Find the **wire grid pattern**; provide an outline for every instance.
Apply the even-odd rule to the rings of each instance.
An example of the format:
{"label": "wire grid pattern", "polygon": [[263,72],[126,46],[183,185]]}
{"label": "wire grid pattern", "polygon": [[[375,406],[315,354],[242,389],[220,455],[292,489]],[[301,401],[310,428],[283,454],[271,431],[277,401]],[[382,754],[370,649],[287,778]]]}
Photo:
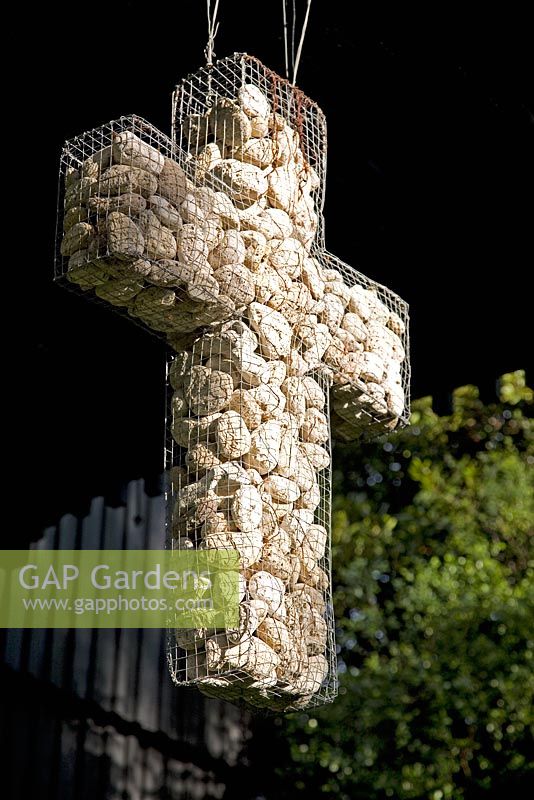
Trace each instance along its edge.
{"label": "wire grid pattern", "polygon": [[[315,181],[313,193],[316,227],[311,241],[305,241],[312,255],[324,270],[335,271],[348,287],[359,286],[372,292],[395,317],[394,330],[400,339],[404,357],[395,376],[396,389],[402,399],[393,404],[386,403],[383,397],[370,396],[365,382],[357,375],[341,370],[336,371],[332,392],[334,438],[348,442],[360,437],[372,437],[406,425],[410,415],[410,382],[409,311],[407,303],[392,291],[367,277],[326,250],[323,212],[326,178],[327,136],[326,119],[318,105],[297,88],[265,66],[258,59],[242,53],[237,53],[188,76],[176,87],[172,101],[173,137],[180,148],[190,153],[194,162],[218,139],[222,156],[233,155],[232,146],[237,126],[235,120],[219,132],[201,121],[211,115],[221,98],[234,102],[243,86],[254,86],[269,100],[271,109],[282,117],[292,130],[296,131],[305,162],[314,171]],[[270,133],[276,144],[276,132],[271,124]],[[254,135],[266,135],[267,130]]]}
{"label": "wire grid pattern", "polygon": [[[298,135],[305,160],[317,172],[318,186],[315,198],[316,209],[320,218],[316,236],[319,247],[324,248],[324,223],[322,217],[326,175],[327,132],[325,115],[317,104],[296,87],[267,67],[256,58],[243,53],[237,53],[232,56],[219,60],[211,67],[206,67],[186,77],[175,89],[172,100],[172,139],[191,153],[191,141],[187,131],[187,121],[193,115],[207,115],[219,97],[235,100],[241,87],[245,85],[255,86],[270,101],[271,111],[280,115]],[[208,128],[193,142],[196,153],[210,141]],[[228,131],[229,138],[235,135],[235,127]]]}
{"label": "wire grid pattern", "polygon": [[[218,286],[204,268],[206,247],[198,241],[213,234],[211,228],[197,232],[197,250],[190,248],[190,259],[181,256],[187,224],[201,219],[202,211],[191,194],[195,187],[187,172],[194,178],[190,155],[179,149],[168,136],[138,116],[124,116],[67,141],[62,150],[59,177],[54,278],[67,288],[128,317],[156,336],[171,341],[235,315],[237,306],[226,297],[219,298]],[[226,189],[222,181],[212,178],[213,191]],[[189,207],[180,207],[188,197]]]}
{"label": "wire grid pattern", "polygon": [[[168,662],[174,683],[198,686],[203,693],[269,712],[289,711],[331,702],[338,692],[331,583],[330,525],[331,505],[331,449],[329,419],[329,376],[323,371],[287,381],[285,365],[260,343],[244,317],[200,337],[189,351],[179,353],[168,362],[168,403],[165,454],[170,483],[167,492],[168,546],[173,549],[235,548],[240,556],[242,580],[240,609],[241,623],[238,630],[178,630],[169,633]],[[300,427],[306,411],[315,425]]]}
{"label": "wire grid pattern", "polygon": [[314,255],[324,268],[337,270],[349,286],[357,285],[374,292],[381,302],[396,315],[399,327],[397,332],[405,355],[401,362],[399,379],[403,394],[403,407],[399,415],[377,408],[367,401],[366,384],[357,378],[340,375],[340,381],[331,387],[331,401],[334,411],[332,422],[334,437],[341,441],[349,442],[357,438],[370,439],[395,429],[409,425],[411,404],[411,371],[409,321],[409,305],[390,289],[368,278],[354,268],[327,251],[314,250]]}
{"label": "wire grid pattern", "polygon": [[240,53],[186,78],[173,94],[173,141],[138,117],[124,117],[68,142],[62,155],[56,274],[123,311],[166,339],[177,353],[169,369],[170,394],[167,421],[166,464],[173,480],[168,492],[168,535],[171,548],[237,549],[243,564],[242,624],[235,631],[184,630],[169,635],[169,663],[174,682],[199,685],[203,692],[278,712],[329,702],[337,693],[330,567],[330,420],[336,437],[345,440],[380,433],[406,423],[409,411],[408,312],[403,300],[325,251],[323,214],[327,146],[325,117],[313,101],[253,58]]}
{"label": "wire grid pattern", "polygon": [[[267,231],[268,237],[295,236],[324,272],[334,274],[329,286],[363,287],[372,291],[383,307],[396,316],[394,329],[400,338],[404,359],[392,376],[390,398],[376,388],[375,379],[362,380],[353,362],[335,369],[332,403],[334,437],[344,440],[381,433],[407,423],[409,416],[409,350],[407,305],[389,290],[369,279],[325,250],[323,208],[326,171],[326,122],[321,110],[299,90],[249,56],[237,54],[184,80],[173,95],[173,127],[179,146],[140,117],[123,117],[66,142],[61,159],[55,278],[125,314],[178,348],[188,345],[195,331],[240,315],[251,300],[260,300],[257,275],[250,294],[250,274],[243,276],[240,235],[231,233],[251,227],[260,237],[266,232],[252,216],[272,205],[278,216]],[[258,167],[257,145],[271,142],[275,166],[287,163],[280,155],[292,147],[291,160],[300,169],[299,202],[305,205],[289,219],[283,208],[285,199],[266,186],[266,175],[273,171],[268,158]],[[269,118],[244,119],[256,138],[243,142],[243,110],[235,107],[243,87],[254,87],[269,104]],[[236,163],[248,171],[246,182],[235,170]],[[222,170],[220,162],[233,165],[230,172]],[[247,248],[258,245],[249,237]],[[231,270],[228,261],[238,262]]]}

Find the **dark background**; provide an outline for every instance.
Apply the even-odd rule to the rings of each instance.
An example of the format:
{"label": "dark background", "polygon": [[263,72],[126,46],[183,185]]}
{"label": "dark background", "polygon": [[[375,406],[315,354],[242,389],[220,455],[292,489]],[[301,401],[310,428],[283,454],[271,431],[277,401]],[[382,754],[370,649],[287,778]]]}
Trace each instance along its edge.
{"label": "dark background", "polygon": [[[394,16],[374,3],[372,16],[359,4],[314,0],[297,84],[323,107],[329,124],[329,165],[325,213],[327,248],[368,275],[392,288],[411,304],[412,327],[413,396],[432,394],[442,411],[454,386],[476,382],[489,397],[500,373],[526,367],[532,340],[532,218],[534,118],[529,100],[533,71],[533,43],[526,17],[479,17],[468,21],[463,11],[429,17],[412,10]],[[124,114],[137,113],[170,134],[170,94],[177,80],[203,65],[206,37],[205,2],[190,0],[178,3],[75,3],[36,7],[6,32],[17,52],[5,81],[21,103],[14,134],[36,158],[25,162],[22,234],[9,275],[19,289],[13,310],[26,320],[21,331],[10,330],[7,351],[13,358],[16,377],[8,396],[13,408],[4,419],[6,442],[11,435],[20,464],[12,491],[21,490],[27,510],[23,530],[8,530],[11,546],[33,537],[65,511],[82,512],[93,495],[104,493],[111,502],[119,501],[124,480],[143,475],[156,493],[163,452],[163,344],[129,322],[52,284],[58,160],[63,140]],[[280,73],[284,72],[281,3],[221,0],[217,56],[246,50]],[[27,205],[28,194],[38,186],[38,202]],[[305,3],[296,2],[301,22]]]}

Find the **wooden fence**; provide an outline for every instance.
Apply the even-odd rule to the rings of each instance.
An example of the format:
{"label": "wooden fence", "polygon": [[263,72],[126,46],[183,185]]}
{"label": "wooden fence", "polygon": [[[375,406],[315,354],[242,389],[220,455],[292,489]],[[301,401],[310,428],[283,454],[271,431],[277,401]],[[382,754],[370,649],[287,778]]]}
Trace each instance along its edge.
{"label": "wooden fence", "polygon": [[[168,800],[243,797],[246,768],[242,756],[247,736],[248,716],[236,707],[214,700],[207,700],[194,691],[175,689],[168,674],[165,656],[165,631],[149,629],[139,630],[16,630],[0,631],[0,658],[2,673],[0,688],[0,729],[7,766],[0,784],[7,780],[8,800],[21,800],[38,795],[40,800],[145,800],[156,797]],[[66,514],[55,528],[48,528],[34,547],[45,549],[162,549],[164,545],[164,497],[147,497],[142,480],[129,483],[124,507],[107,508],[102,498],[95,498],[85,519]]]}

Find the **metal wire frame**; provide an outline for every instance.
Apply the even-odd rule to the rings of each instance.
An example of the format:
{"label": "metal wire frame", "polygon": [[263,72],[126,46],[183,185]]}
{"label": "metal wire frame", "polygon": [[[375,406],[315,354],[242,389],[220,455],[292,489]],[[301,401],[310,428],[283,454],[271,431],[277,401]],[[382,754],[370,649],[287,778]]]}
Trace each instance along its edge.
{"label": "metal wire frame", "polygon": [[[106,123],[66,141],[63,145],[59,167],[54,269],[54,279],[61,282],[67,274],[68,258],[63,256],[60,249],[63,238],[63,225],[65,210],[64,204],[66,192],[66,177],[72,171],[80,170],[86,162],[98,154],[103,153],[103,159],[110,161],[109,151],[112,147],[115,135],[126,131],[130,131],[165,156],[176,160],[177,149],[173,140],[139,116],[127,115]],[[65,287],[77,293],[81,292],[71,283],[65,283]],[[110,258],[110,253],[104,249],[97,257]],[[98,219],[101,215],[97,212],[94,219]],[[90,297],[100,303],[100,298]],[[95,194],[99,194],[97,184]],[[110,197],[107,191],[103,196]]]}
{"label": "metal wire frame", "polygon": [[[293,690],[293,700],[287,684],[281,679],[277,685],[263,687],[246,666],[237,669],[222,665],[210,668],[206,676],[205,640],[199,637],[193,646],[181,647],[175,631],[169,631],[168,644],[168,661],[172,679],[177,685],[196,686],[210,696],[219,696],[245,706],[273,713],[290,711],[305,707],[312,707],[333,701],[337,693],[335,634],[331,588],[331,549],[328,535],[325,551],[318,564],[327,577],[327,583],[320,591],[325,628],[324,653],[327,663],[327,672],[313,692],[303,696]],[[171,356],[167,365],[167,405],[165,454],[167,474],[172,476],[173,470],[179,469],[182,475],[170,479],[166,491],[167,525],[167,546],[172,550],[185,547],[176,530],[176,506],[185,488],[201,480],[207,471],[187,463],[188,449],[177,444],[172,434],[174,389],[171,385],[170,374],[175,356]],[[320,498],[313,514],[313,524],[323,526],[326,531],[330,531],[331,511],[331,441],[329,437],[322,446],[329,459],[329,467],[314,472]],[[212,369],[224,366],[221,357],[212,349],[209,337],[200,337],[190,352],[192,362],[197,364],[210,363]],[[325,393],[324,413],[329,419],[329,377],[320,371],[310,374]],[[212,442],[207,431],[193,439],[192,444],[203,443],[224,461],[224,457]],[[191,532],[187,547],[203,545],[200,527]],[[250,578],[254,572],[262,571],[262,555],[249,569],[244,562],[244,573]],[[232,466],[247,467],[246,455],[232,460]],[[234,390],[240,388],[245,391],[251,388],[246,381],[238,379],[234,384]],[[195,423],[203,419],[189,412],[185,418]],[[247,603],[251,598],[248,585],[241,603]],[[221,640],[225,632],[221,629],[210,633]],[[262,545],[276,543],[276,536],[263,540]],[[224,511],[225,499],[221,498],[223,513],[231,519],[230,511]],[[265,356],[260,345],[258,352]],[[273,473],[269,472],[262,477],[266,478]],[[256,631],[249,633],[249,640]],[[244,646],[241,638],[239,647]]]}
{"label": "metal wire frame", "polygon": [[275,73],[257,59],[245,53],[236,53],[185,77],[176,87],[172,99],[172,137],[179,146],[196,158],[212,139],[207,125],[193,142],[187,130],[193,115],[207,116],[219,98],[235,100],[241,87],[246,84],[254,85],[269,99],[272,110],[279,113],[294,131],[298,132],[305,161],[317,173],[318,187],[314,194],[314,202],[318,220],[317,229],[310,253],[324,268],[337,270],[348,286],[358,285],[366,289],[371,289],[386,307],[397,314],[402,324],[402,329],[399,334],[405,354],[401,367],[401,381],[405,400],[402,414],[396,415],[367,402],[365,383],[361,380],[338,376],[332,388],[332,400],[335,411],[333,417],[333,434],[336,439],[347,441],[360,437],[371,437],[408,424],[410,413],[410,372],[409,305],[390,289],[372,280],[328,251],[325,244],[324,206],[327,164],[327,128],[325,115],[316,103],[288,81]]}
{"label": "metal wire frame", "polygon": [[[280,128],[298,136],[298,151],[307,170],[315,173],[316,184],[312,191],[317,227],[306,249],[325,270],[331,271],[348,285],[370,289],[387,310],[396,314],[400,322],[400,334],[406,355],[400,373],[407,400],[399,419],[388,412],[386,406],[372,401],[365,383],[342,374],[334,377],[337,383],[332,390],[333,418],[336,436],[349,440],[357,434],[376,434],[407,421],[409,404],[408,310],[406,304],[386,288],[375,283],[325,250],[323,209],[326,172],[326,122],[321,110],[299,90],[262,65],[259,61],[243,54],[237,54],[185,79],[173,96],[173,141],[138,117],[122,118],[67,143],[62,158],[61,176],[67,179],[71,169],[78,169],[110,147],[117,132],[130,131],[160,154],[178,163],[193,188],[200,185],[234,198],[237,208],[246,209],[252,200],[232,180],[226,181],[206,169],[199,180],[199,157],[214,138],[225,158],[232,157],[243,143],[236,139],[235,118],[221,126],[216,116],[208,123],[208,116],[214,107],[233,109],[240,89],[246,85],[256,86],[268,100],[276,128],[276,114],[282,122]],[[186,661],[174,636],[169,642],[169,663],[174,681],[181,683],[198,683],[203,690],[271,710],[285,710],[327,702],[335,696],[336,684],[333,620],[329,578],[324,589],[325,618],[327,626],[327,673],[318,690],[291,703],[278,685],[251,685],[252,675],[244,669],[215,668],[215,677],[233,679],[217,685],[206,684],[206,677],[213,680],[214,674],[205,675],[204,650],[193,648],[193,670],[183,672]],[[331,482],[329,468],[317,478],[321,498],[314,521],[329,530]],[[246,310],[234,308],[209,321],[192,318],[187,333],[219,325],[223,319],[239,319]],[[168,491],[168,505],[199,477],[186,468],[176,486]],[[172,470],[186,463],[184,450],[177,450],[172,440],[166,444],[167,467]],[[326,388],[326,420],[330,417],[329,401],[330,375],[314,368],[307,372]],[[58,249],[56,263],[56,278],[61,280],[67,274],[58,230]],[[158,319],[145,315],[143,321],[146,327],[164,334],[174,333],[166,324],[162,330]],[[106,263],[113,258],[106,245],[104,250],[96,253],[97,261]],[[173,513],[167,522],[170,546],[175,546]],[[61,181],[58,220],[62,218],[66,189]],[[330,574],[329,544],[320,564]],[[296,351],[300,346],[296,340],[291,345]],[[98,207],[95,222],[98,230]],[[192,545],[197,545],[196,533]]]}
{"label": "metal wire frame", "polygon": [[[332,422],[334,439],[349,442],[358,437],[370,439],[394,429],[401,429],[409,424],[411,409],[411,376],[409,310],[409,304],[387,287],[372,280],[328,251],[315,249],[313,253],[322,265],[339,271],[349,286],[357,285],[373,290],[385,306],[396,313],[405,327],[399,335],[406,356],[401,363],[402,386],[404,394],[404,408],[402,414],[398,417],[390,413],[378,414],[369,410],[369,406],[360,399],[365,396],[366,388],[364,381],[356,379],[348,379],[340,385],[333,385],[331,391],[331,402],[335,409]],[[336,400],[342,395],[343,387],[350,387],[352,391],[352,400],[346,409],[341,410]],[[355,414],[361,415],[361,422],[355,428],[353,424]]]}
{"label": "metal wire frame", "polygon": [[[309,253],[326,269],[336,269],[346,284],[372,289],[387,308],[396,312],[404,327],[400,335],[406,356],[401,366],[401,380],[405,398],[404,408],[399,420],[385,409],[367,401],[364,384],[359,380],[338,374],[333,388],[334,434],[337,439],[350,440],[359,435],[373,435],[407,423],[410,411],[409,392],[410,384],[408,306],[395,293],[368,278],[327,251],[324,245],[324,221],[322,213],[326,172],[326,121],[320,109],[299,90],[262,65],[258,60],[243,54],[237,54],[200,71],[182,82],[173,95],[173,131],[179,145],[138,116],[122,117],[66,142],[61,158],[55,269],[55,279],[76,293],[89,294],[68,280],[68,258],[61,255],[62,225],[64,211],[65,181],[69,170],[82,168],[84,163],[110,148],[117,133],[129,131],[160,153],[178,163],[193,186],[198,177],[195,157],[211,136],[206,125],[202,137],[197,137],[193,147],[185,135],[184,124],[195,113],[206,113],[218,97],[233,98],[244,82],[256,86],[270,98],[272,108],[298,132],[305,161],[316,171],[318,184],[314,196],[314,205],[317,212],[317,231]],[[160,314],[143,308],[144,317],[140,319],[134,300],[128,306],[120,296],[116,302],[111,296],[112,307],[158,337],[168,338],[170,331],[179,335],[185,332],[183,315],[161,323]],[[200,328],[231,317],[236,310],[216,305],[204,313],[197,303],[195,313],[188,316],[185,327]],[[203,177],[202,184],[217,192],[225,193],[232,189],[210,171]],[[113,259],[105,242],[90,256],[105,267],[112,265]],[[176,311],[192,302],[186,292],[178,287],[173,287],[176,298]],[[109,293],[103,301],[98,296],[99,286],[90,298],[110,308]],[[104,222],[105,216],[98,211],[90,219],[97,227]],[[139,279],[144,288],[139,297],[143,297],[150,284]],[[95,194],[102,194],[97,183]],[[209,287],[204,287],[205,294],[209,294]]]}
{"label": "metal wire frame", "polygon": [[322,217],[326,177],[327,136],[326,117],[315,101],[306,96],[302,91],[271,70],[256,58],[244,53],[236,53],[232,56],[218,60],[210,67],[205,67],[183,79],[176,87],[172,97],[172,138],[180,147],[194,155],[210,141],[208,129],[192,149],[183,124],[193,115],[206,115],[218,98],[235,99],[240,88],[247,83],[255,86],[270,100],[272,111],[279,114],[299,134],[301,147],[306,161],[317,173],[319,185],[315,197],[315,207],[320,219],[316,239],[318,247],[324,249],[324,221]]}
{"label": "metal wire frame", "polygon": [[[195,184],[195,166],[189,153],[176,146],[171,139],[141,117],[132,115],[120,117],[65,142],[60,160],[55,250],[54,279],[69,290],[82,295],[130,319],[153,335],[166,341],[171,336],[187,334],[229,318],[235,313],[235,307],[218,304],[216,296],[211,296],[209,284],[201,287],[210,304],[209,308],[200,300],[195,305],[185,288],[173,283],[173,275],[165,265],[165,259],[148,257],[145,253],[141,258],[145,263],[157,266],[161,273],[169,277],[169,285],[176,296],[175,317],[171,317],[169,323],[161,322],[159,314],[145,311],[144,316],[139,314],[133,302],[124,302],[120,294],[102,300],[98,294],[101,287],[108,288],[110,276],[119,277],[115,273],[116,258],[110,250],[106,239],[96,236],[92,241],[93,251],[86,251],[80,238],[80,252],[74,254],[83,256],[77,265],[83,270],[95,264],[104,273],[100,286],[88,284],[84,289],[70,280],[69,257],[62,255],[61,248],[65,235],[63,228],[69,191],[68,178],[70,173],[83,170],[89,161],[101,164],[101,169],[93,184],[81,188],[82,198],[78,204],[84,215],[81,220],[88,219],[96,230],[105,225],[110,209],[86,211],[85,204],[90,200],[119,200],[130,197],[131,191],[128,187],[115,194],[101,184],[102,170],[113,161],[110,154],[116,135],[131,133],[163,157],[176,163],[183,172],[192,188]],[[142,297],[146,289],[154,288],[153,282],[142,275],[126,274],[142,288],[137,296]],[[136,220],[138,212],[127,198],[121,212],[130,219]],[[214,175],[209,182],[211,190],[222,192],[228,187]],[[192,308],[196,310],[183,325],[183,309]],[[128,265],[128,259],[124,259],[123,264]]]}
{"label": "metal wire frame", "polygon": [[[236,54],[203,69],[183,80],[173,94],[173,137],[179,147],[191,155],[198,164],[210,147],[216,158],[233,158],[241,143],[238,116],[221,126],[218,109],[232,108],[243,86],[255,86],[269,102],[270,111],[278,113],[291,130],[297,132],[305,163],[315,171],[317,178],[314,193],[314,207],[317,213],[317,228],[309,252],[325,270],[332,272],[348,285],[371,289],[380,302],[398,317],[399,332],[406,355],[400,372],[402,384],[407,391],[403,414],[398,417],[372,403],[363,381],[338,374],[331,390],[331,399],[336,412],[333,416],[336,434],[342,439],[354,438],[355,432],[375,435],[395,425],[406,424],[409,411],[409,369],[408,306],[386,287],[374,283],[325,249],[323,215],[327,143],[325,118],[319,107],[299,90],[268,69],[256,59],[243,54]],[[203,691],[250,705],[275,710],[292,710],[298,707],[310,707],[332,700],[337,690],[335,659],[334,626],[331,597],[330,554],[329,542],[324,564],[330,577],[325,592],[325,615],[328,628],[327,643],[328,673],[319,690],[290,705],[279,686],[267,687],[259,691],[251,689],[252,676],[247,670],[216,668],[206,677],[204,646],[201,640],[193,645],[192,652],[182,648],[172,631],[169,640],[169,665],[173,679],[178,683],[199,685]],[[181,476],[176,485],[169,489],[167,526],[169,547],[177,547],[173,507],[182,490],[199,480],[199,472],[189,468],[186,452],[174,442],[169,430],[166,450],[168,469],[181,469]],[[320,479],[321,500],[313,519],[330,530],[331,472],[325,470]],[[331,384],[321,369],[314,377],[325,382],[327,398]],[[196,357],[194,348],[190,356],[195,364],[209,363],[216,369],[218,365]],[[276,144],[276,125],[270,122],[271,135]],[[206,429],[204,446],[213,448]],[[187,546],[198,546],[196,538]],[[247,388],[247,381],[235,385]],[[262,569],[259,558],[255,569]],[[291,346],[301,347],[296,339]]]}

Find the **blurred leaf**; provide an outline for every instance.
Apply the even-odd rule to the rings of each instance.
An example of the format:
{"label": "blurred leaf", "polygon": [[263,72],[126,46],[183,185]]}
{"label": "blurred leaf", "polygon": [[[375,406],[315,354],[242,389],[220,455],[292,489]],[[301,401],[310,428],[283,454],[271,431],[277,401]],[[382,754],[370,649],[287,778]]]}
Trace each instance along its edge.
{"label": "blurred leaf", "polygon": [[[428,397],[414,403],[412,426],[385,441],[337,448],[335,461],[344,467],[334,475],[333,532],[334,596],[340,664],[340,695],[333,705],[313,711],[313,727],[306,712],[283,719],[277,729],[279,745],[277,798],[326,798],[381,800],[388,798],[426,798],[430,800],[500,798],[509,787],[525,786],[533,776],[532,741],[534,682],[534,547],[534,430],[528,407],[534,398],[521,370],[500,379],[498,402],[485,404],[473,385],[455,390],[451,415],[437,416]],[[367,481],[375,473],[384,477],[380,482]]]}

